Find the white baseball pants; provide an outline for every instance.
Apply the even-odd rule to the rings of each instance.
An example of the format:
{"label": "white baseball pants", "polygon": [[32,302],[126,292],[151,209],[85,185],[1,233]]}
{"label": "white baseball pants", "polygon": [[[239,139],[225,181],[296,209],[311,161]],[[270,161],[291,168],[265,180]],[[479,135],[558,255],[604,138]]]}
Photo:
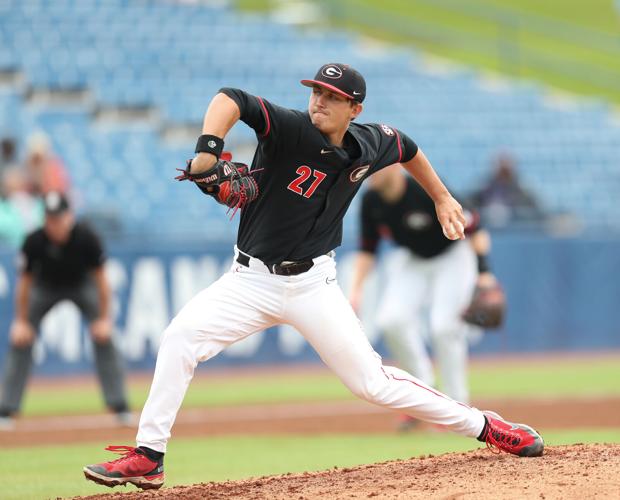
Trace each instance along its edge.
{"label": "white baseball pants", "polygon": [[249,268],[234,262],[229,272],[189,301],[172,321],[164,333],[158,356],[152,385],[141,416],[136,443],[164,453],[177,414],[198,362],[210,359],[229,345],[254,333],[278,324],[289,324],[298,330],[319,354],[323,361],[355,395],[372,403],[404,413],[428,422],[442,425],[460,434],[477,437],[483,429],[484,417],[480,411],[453,400],[431,388],[402,370],[382,365],[381,358],[373,349],[366,337],[359,321],[337,283],[335,260],[327,255],[314,259],[314,265],[308,272],[295,276],[272,275],[260,260],[250,257]]}
{"label": "white baseball pants", "polygon": [[433,258],[425,259],[414,255],[407,249],[401,248],[388,255],[386,265],[386,285],[377,314],[377,325],[384,333],[386,344],[400,367],[411,373],[430,386],[435,386],[434,370],[426,346],[426,339],[432,345],[442,381],[442,390],[452,398],[464,402],[469,400],[467,376],[468,335],[480,332],[461,320],[461,315],[471,300],[478,274],[475,253],[468,241],[464,240],[455,243],[443,253]]}

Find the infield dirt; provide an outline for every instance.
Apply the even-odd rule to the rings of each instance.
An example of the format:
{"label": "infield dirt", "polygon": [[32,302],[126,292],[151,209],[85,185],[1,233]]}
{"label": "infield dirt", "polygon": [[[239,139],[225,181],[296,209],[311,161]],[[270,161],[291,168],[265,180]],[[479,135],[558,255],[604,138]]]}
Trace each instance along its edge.
{"label": "infield dirt", "polygon": [[156,491],[123,493],[80,497],[87,500],[202,499],[269,500],[352,499],[368,498],[377,499],[555,499],[608,499],[620,497],[620,444],[578,445],[547,447],[544,456],[536,458],[521,458],[505,454],[495,454],[483,449],[465,453],[450,453],[434,457],[429,456],[327,471],[264,477],[245,480],[172,487]]}

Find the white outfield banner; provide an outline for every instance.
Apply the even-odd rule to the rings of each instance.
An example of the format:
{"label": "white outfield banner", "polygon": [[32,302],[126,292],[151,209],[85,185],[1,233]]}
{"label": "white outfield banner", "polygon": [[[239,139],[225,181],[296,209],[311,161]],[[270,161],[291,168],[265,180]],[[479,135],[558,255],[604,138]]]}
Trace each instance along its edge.
{"label": "white outfield banner", "polygon": [[[223,248],[219,251],[212,251],[208,254],[197,252],[155,252],[147,254],[122,251],[112,252],[106,263],[106,270],[113,292],[113,309],[117,343],[130,367],[137,369],[151,367],[154,363],[161,335],[171,319],[190,298],[228,271],[232,262],[232,248]],[[86,327],[76,306],[68,300],[56,305],[43,320],[34,353],[37,372],[48,373],[80,372],[91,370],[92,350]],[[231,346],[208,364],[261,363],[274,363],[286,361],[319,361],[303,337],[290,327],[284,325],[251,336]],[[7,333],[13,314],[15,270],[11,258],[0,259],[0,331]],[[352,263],[353,251],[338,254],[340,285],[347,289]],[[374,304],[376,278],[372,277],[366,289],[369,304]],[[0,366],[3,362],[7,346],[5,341],[0,346]],[[378,339],[369,322],[368,334],[372,341]],[[365,317],[372,318],[373,312],[369,306],[365,312]]]}

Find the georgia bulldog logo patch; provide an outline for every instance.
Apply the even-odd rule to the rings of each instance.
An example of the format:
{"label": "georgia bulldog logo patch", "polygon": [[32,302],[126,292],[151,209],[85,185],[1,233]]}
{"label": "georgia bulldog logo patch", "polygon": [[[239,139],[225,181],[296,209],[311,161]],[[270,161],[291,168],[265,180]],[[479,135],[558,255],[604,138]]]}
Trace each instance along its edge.
{"label": "georgia bulldog logo patch", "polygon": [[343,74],[342,70],[337,66],[333,65],[327,65],[322,71],[322,75],[328,78],[337,79],[341,78]]}
{"label": "georgia bulldog logo patch", "polygon": [[394,130],[390,127],[384,124],[381,124],[381,127],[384,133],[389,136],[394,136]]}
{"label": "georgia bulldog logo patch", "polygon": [[371,165],[364,165],[366,166],[362,166],[355,169],[351,172],[350,177],[351,182],[357,182],[362,179],[369,169]]}

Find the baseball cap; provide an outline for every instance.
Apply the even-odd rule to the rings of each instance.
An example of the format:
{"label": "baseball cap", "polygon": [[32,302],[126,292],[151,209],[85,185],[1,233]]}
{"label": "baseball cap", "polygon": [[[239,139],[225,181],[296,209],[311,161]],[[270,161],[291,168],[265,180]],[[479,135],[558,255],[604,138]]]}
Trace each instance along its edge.
{"label": "baseball cap", "polygon": [[44,205],[45,213],[49,215],[56,215],[64,212],[70,208],[69,202],[65,195],[59,192],[52,191],[45,194],[43,199]]}
{"label": "baseball cap", "polygon": [[309,79],[301,80],[302,85],[309,87],[316,85],[324,87],[335,93],[339,94],[360,103],[364,100],[366,93],[366,84],[362,75],[353,68],[345,64],[339,63],[329,63],[321,66],[313,79]]}

